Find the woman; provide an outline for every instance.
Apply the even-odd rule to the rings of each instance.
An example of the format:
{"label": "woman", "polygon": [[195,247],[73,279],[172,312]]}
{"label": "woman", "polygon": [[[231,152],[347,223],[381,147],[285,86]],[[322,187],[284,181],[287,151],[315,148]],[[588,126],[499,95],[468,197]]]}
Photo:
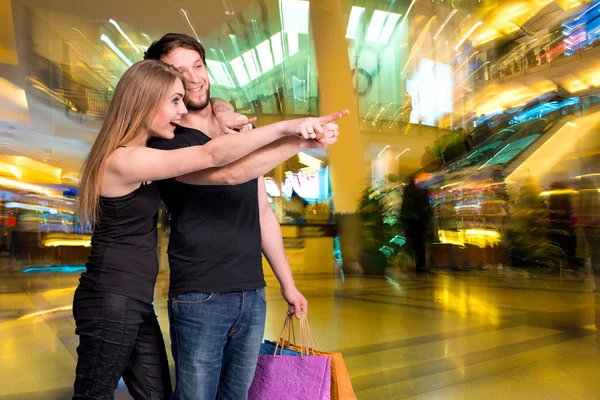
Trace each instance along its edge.
{"label": "woman", "polygon": [[173,138],[175,126],[187,111],[183,103],[184,91],[183,78],[176,69],[158,61],[148,60],[135,64],[125,73],[117,86],[104,123],[84,165],[79,206],[80,217],[91,220],[94,227],[90,256],[74,298],[73,311],[80,341],[73,399],[112,399],[121,375],[135,399],[165,399],[171,396],[171,386],[164,343],[153,305],[153,291],[158,269],[156,221],[160,200],[158,189],[152,181],[175,177],[206,168],[219,167],[234,161],[267,144],[284,136],[299,135],[305,139],[316,138],[315,132],[337,136],[337,125],[330,123],[344,114],[285,122],[247,132],[222,136],[205,145],[169,151],[163,151],[145,147],[149,137]]}

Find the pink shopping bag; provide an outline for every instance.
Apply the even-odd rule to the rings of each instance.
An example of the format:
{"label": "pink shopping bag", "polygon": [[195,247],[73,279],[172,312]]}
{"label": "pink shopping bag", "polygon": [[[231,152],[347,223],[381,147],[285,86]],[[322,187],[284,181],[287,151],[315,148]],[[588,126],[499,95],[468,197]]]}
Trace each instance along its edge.
{"label": "pink shopping bag", "polygon": [[[293,333],[293,318],[289,313],[286,318],[279,338],[272,355],[259,355],[255,376],[249,391],[249,400],[330,400],[331,381],[330,358],[326,356],[315,355],[314,351],[310,355],[308,344],[311,336],[306,318],[301,319],[301,335],[300,356],[290,355],[279,355],[276,350],[286,342],[282,335],[288,327],[288,335]],[[280,354],[285,354],[281,348]]]}

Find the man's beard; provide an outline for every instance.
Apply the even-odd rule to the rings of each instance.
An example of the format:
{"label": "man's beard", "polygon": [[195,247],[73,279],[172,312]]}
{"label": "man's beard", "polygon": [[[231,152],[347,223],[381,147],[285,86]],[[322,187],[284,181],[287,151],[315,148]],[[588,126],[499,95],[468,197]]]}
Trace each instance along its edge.
{"label": "man's beard", "polygon": [[186,106],[189,111],[200,111],[206,108],[208,105],[210,101],[210,88],[208,88],[206,92],[206,96],[204,100],[200,102],[194,102],[193,100],[189,99],[188,100]]}

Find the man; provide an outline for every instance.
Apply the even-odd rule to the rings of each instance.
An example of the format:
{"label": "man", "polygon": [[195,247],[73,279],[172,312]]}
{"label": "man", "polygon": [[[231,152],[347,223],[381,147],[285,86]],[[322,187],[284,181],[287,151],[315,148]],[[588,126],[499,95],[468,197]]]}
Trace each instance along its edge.
{"label": "man", "polygon": [[[286,138],[262,149],[237,162],[225,167],[191,174],[160,183],[163,199],[172,215],[169,254],[171,277],[169,296],[169,313],[173,354],[176,367],[176,386],[173,399],[215,399],[219,392],[221,399],[245,399],[253,378],[264,329],[266,309],[261,253],[261,248],[280,283],[282,295],[289,305],[289,310],[298,317],[307,312],[307,300],[296,288],[284,250],[280,227],[269,205],[262,175],[307,146],[319,147],[324,144],[293,138]],[[145,58],[159,59],[178,68],[189,82],[186,89],[188,113],[177,128],[175,139],[152,142],[152,147],[169,150],[194,145],[202,145],[223,134],[210,104],[210,82],[206,68],[204,47],[196,40],[184,34],[167,34],[147,50]],[[321,140],[325,144],[335,142],[335,137]]]}

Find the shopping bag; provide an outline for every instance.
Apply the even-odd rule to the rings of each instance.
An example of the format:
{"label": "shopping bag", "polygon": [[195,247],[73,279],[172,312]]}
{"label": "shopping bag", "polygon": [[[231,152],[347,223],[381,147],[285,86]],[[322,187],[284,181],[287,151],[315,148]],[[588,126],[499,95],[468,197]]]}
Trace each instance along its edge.
{"label": "shopping bag", "polygon": [[330,400],[330,358],[320,356],[303,356],[259,355],[255,376],[249,391],[248,400]]}
{"label": "shopping bag", "polygon": [[289,314],[284,323],[280,337],[276,343],[272,354],[263,354],[259,355],[255,376],[249,391],[249,400],[330,400],[330,384],[331,380],[330,361],[329,357],[312,355],[308,354],[308,340],[301,335],[300,356],[293,355],[289,356],[278,353],[282,351],[283,333],[286,327],[293,323]]}
{"label": "shopping bag", "polygon": [[[304,330],[302,337],[307,337],[309,347],[305,351],[309,354],[317,356],[327,356],[330,360],[330,371],[331,379],[330,388],[331,400],[356,400],[357,398],[354,392],[349,375],[342,354],[338,352],[326,352],[318,350],[318,346],[308,324],[308,320],[304,317],[301,321],[301,326]],[[285,350],[294,351],[301,353],[303,349],[299,346],[290,343],[290,341],[282,340],[282,346]]]}

